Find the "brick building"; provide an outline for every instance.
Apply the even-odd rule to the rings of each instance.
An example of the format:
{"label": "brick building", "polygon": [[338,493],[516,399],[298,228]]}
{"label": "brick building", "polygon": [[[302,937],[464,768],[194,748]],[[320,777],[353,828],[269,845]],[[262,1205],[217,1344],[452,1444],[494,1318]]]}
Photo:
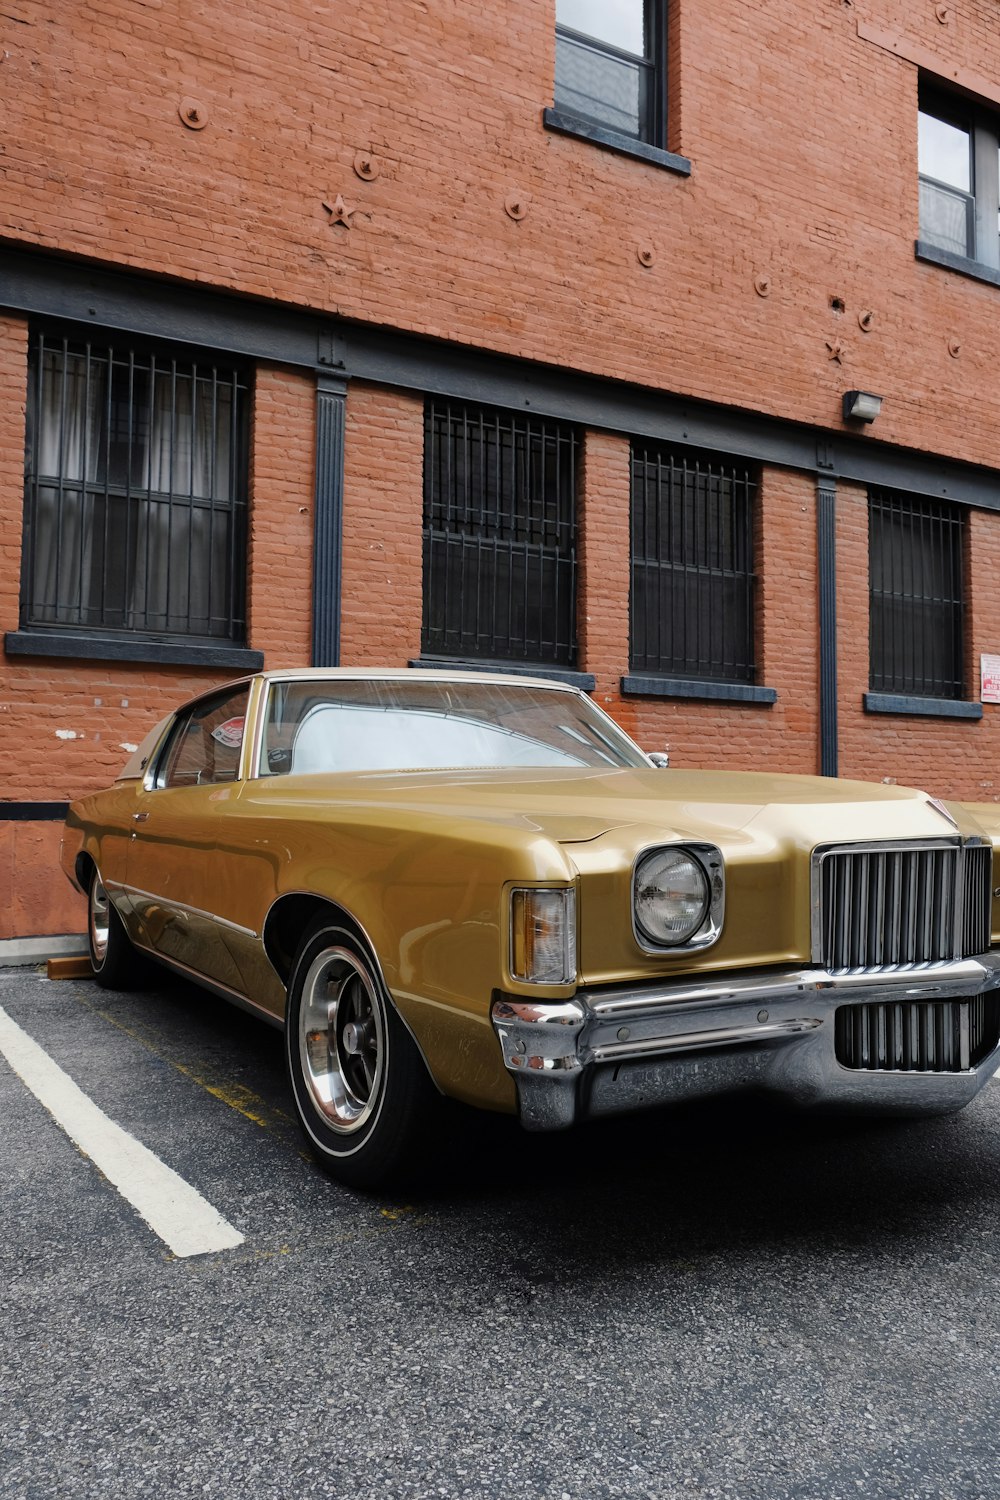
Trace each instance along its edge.
{"label": "brick building", "polygon": [[261,663],[499,663],[566,675],[588,687],[649,749],[669,745],[673,762],[893,778],[973,800],[1000,797],[1000,708],[980,703],[980,657],[1000,652],[1000,393],[994,344],[1000,305],[1000,29],[993,0],[822,0],[779,6],[760,0],[526,0],[505,7],[464,0],[288,0],[279,8],[226,0],[10,0],[0,21],[0,77],[9,121],[0,153],[0,673],[0,939],[81,930],[82,906],[55,869],[62,805],[111,779],[142,732],[179,699]]}

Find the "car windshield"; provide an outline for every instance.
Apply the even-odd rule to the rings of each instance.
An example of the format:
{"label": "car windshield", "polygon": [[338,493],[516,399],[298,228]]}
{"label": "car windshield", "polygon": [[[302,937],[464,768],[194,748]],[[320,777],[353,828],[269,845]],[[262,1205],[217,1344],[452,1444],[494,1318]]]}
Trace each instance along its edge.
{"label": "car windshield", "polygon": [[417,678],[413,682],[396,680],[292,681],[271,683],[266,711],[260,775],[333,772],[463,768],[648,766],[648,761],[608,718],[575,691],[498,683],[463,683]]}

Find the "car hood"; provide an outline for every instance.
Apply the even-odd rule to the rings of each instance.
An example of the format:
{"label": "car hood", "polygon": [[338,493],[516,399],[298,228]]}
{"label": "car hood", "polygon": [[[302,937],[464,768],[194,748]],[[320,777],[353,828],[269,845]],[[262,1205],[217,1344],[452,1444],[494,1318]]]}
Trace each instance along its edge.
{"label": "car hood", "polygon": [[445,771],[285,777],[267,785],[282,799],[319,808],[332,802],[401,810],[457,820],[484,821],[518,827],[568,845],[592,841],[617,829],[634,828],[661,838],[699,838],[726,843],[776,839],[811,846],[861,834],[865,840],[975,836],[984,832],[971,811],[957,804],[943,805],[917,789],[820,777],[667,769],[561,769],[493,771],[450,769]]}

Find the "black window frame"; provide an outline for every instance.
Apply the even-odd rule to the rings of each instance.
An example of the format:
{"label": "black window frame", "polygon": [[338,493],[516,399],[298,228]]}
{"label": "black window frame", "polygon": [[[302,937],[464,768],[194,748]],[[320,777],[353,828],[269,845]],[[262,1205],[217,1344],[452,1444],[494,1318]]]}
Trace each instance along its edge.
{"label": "black window frame", "polygon": [[1000,110],[991,109],[966,96],[951,91],[932,80],[921,79],[918,96],[918,112],[967,131],[970,141],[970,191],[966,192],[918,170],[918,183],[966,201],[966,247],[963,256],[931,239],[924,221],[919,223],[917,247],[931,259],[938,256],[967,261],[995,273],[1000,272]]}
{"label": "black window frame", "polygon": [[[19,631],[6,637],[7,649],[26,654],[81,655],[140,660],[200,660],[220,665],[250,664],[246,643],[250,431],[253,394],[253,368],[237,356],[107,329],[41,321],[30,325],[25,440],[25,473]],[[60,561],[67,507],[77,506],[81,558],[67,568]],[[150,584],[150,560],[162,545],[164,516],[173,556],[158,584],[159,609]],[[209,554],[202,603],[193,611],[195,559],[207,533]],[[67,460],[66,411],[75,401],[86,436],[75,438],[76,460]],[[189,416],[186,493],[180,478],[178,430]],[[44,560],[44,522],[57,526],[56,564]],[[59,392],[60,413],[45,424],[46,380]],[[187,576],[172,589],[169,571],[179,553],[187,553]],[[43,461],[43,431],[59,455],[53,467]],[[216,493],[220,466],[227,472],[225,494]],[[177,396],[186,383],[190,411]],[[169,476],[165,486],[153,473],[154,465]],[[160,448],[154,451],[155,425],[160,424]],[[210,479],[195,476],[196,468],[210,472]],[[39,586],[46,571],[55,582]]]}
{"label": "black window frame", "polygon": [[868,492],[869,560],[869,683],[871,694],[897,699],[961,702],[966,698],[967,646],[965,637],[967,605],[967,515],[965,506],[874,486]]}
{"label": "black window frame", "polygon": [[485,667],[527,667],[572,673],[577,663],[577,612],[580,437],[572,424],[476,403],[433,397],[425,405],[421,661],[472,663]]}
{"label": "black window frame", "polygon": [[[758,581],[755,566],[758,521],[759,467],[749,461],[680,445],[633,438],[630,463],[630,670],[637,685],[643,678],[672,680],[681,692],[685,682],[755,689],[758,676]],[[768,702],[773,695],[757,688],[752,696]]]}

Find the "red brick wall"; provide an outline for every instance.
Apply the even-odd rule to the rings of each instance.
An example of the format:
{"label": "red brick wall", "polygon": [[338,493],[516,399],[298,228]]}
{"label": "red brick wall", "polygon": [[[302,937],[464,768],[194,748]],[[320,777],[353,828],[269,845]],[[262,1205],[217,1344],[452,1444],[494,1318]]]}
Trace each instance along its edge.
{"label": "red brick wall", "polygon": [[264,365],[258,368],[255,385],[251,474],[248,586],[248,642],[263,653],[270,668],[299,666],[310,661],[312,591],[316,384],[314,378]]}
{"label": "red brick wall", "polygon": [[[523,0],[513,26],[507,8],[449,0],[408,7],[403,29],[391,0],[321,8],[296,0],[269,11],[246,0],[207,0],[201,5],[19,1],[0,25],[6,105],[19,127],[7,139],[0,237],[579,368],[840,429],[840,394],[851,385],[885,394],[878,438],[993,464],[1000,417],[1000,388],[991,378],[997,289],[917,262],[916,65],[860,34],[872,25],[928,59],[940,76],[1000,77],[1000,38],[994,0],[964,0],[942,24],[933,5],[893,0],[762,7],[758,0],[677,0],[673,7],[671,143],[694,163],[690,179],[542,129],[541,109],[553,100],[554,4]],[[197,101],[204,129],[187,129],[177,110],[185,98]],[[377,175],[366,182],[353,169],[359,151],[374,157]],[[519,223],[503,211],[512,192],[529,208]],[[350,227],[331,222],[338,195],[344,199]],[[657,253],[648,270],[636,258],[645,244]]]}
{"label": "red brick wall", "polygon": [[342,587],[342,660],[345,665],[403,666],[420,655],[422,591],[422,525],[423,401],[358,383],[352,386],[347,404]]}

